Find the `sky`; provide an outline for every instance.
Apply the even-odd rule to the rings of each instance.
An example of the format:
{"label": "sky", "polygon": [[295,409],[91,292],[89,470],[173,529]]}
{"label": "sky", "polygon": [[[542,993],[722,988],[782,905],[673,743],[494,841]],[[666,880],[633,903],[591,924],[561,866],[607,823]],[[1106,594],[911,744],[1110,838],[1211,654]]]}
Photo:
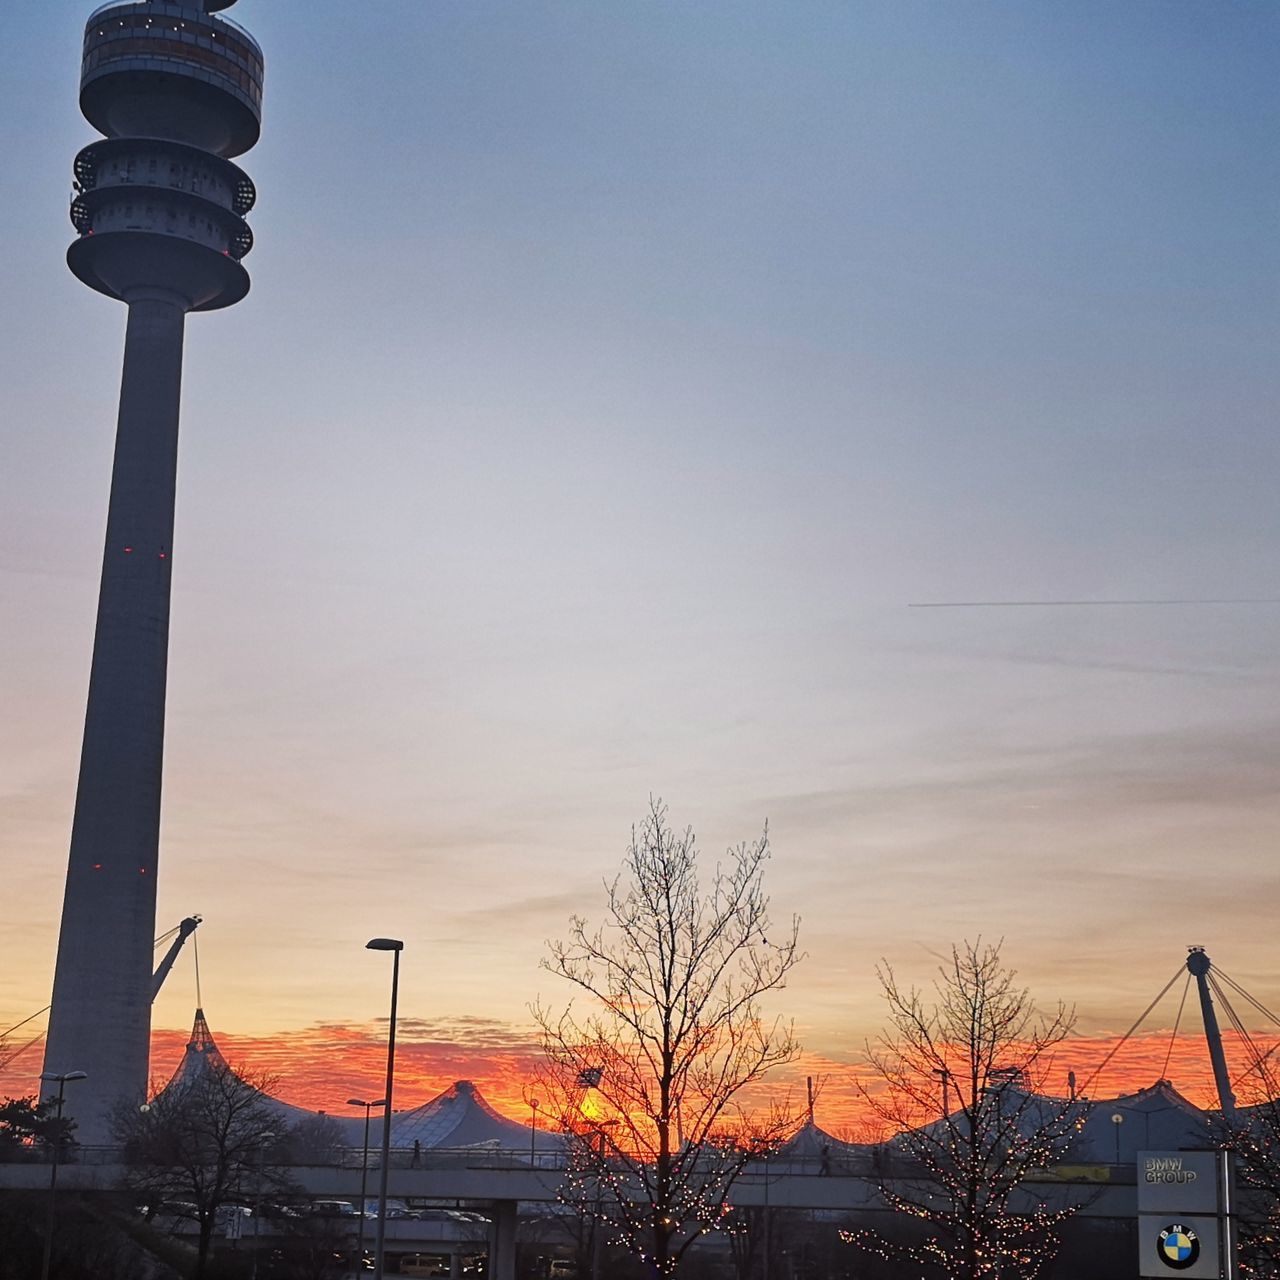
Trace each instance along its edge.
{"label": "sky", "polygon": [[[427,1046],[421,1089],[465,1075],[512,1082],[530,1042],[530,1002],[568,998],[537,965],[575,911],[593,920],[651,794],[696,831],[707,862],[769,826],[774,914],[799,915],[806,958],[777,1004],[838,1094],[883,1020],[875,964],[924,983],[952,940],[995,937],[1038,999],[1074,1003],[1090,1044],[1124,1032],[1197,943],[1267,1006],[1280,1005],[1274,937],[1280,736],[1280,438],[1277,433],[1279,11],[1272,2],[853,1],[385,0],[366,5],[245,0],[233,10],[268,55],[263,141],[240,161],[259,186],[248,300],[187,325],[158,932],[199,911],[200,996],[216,1034],[272,1060],[284,1093],[321,1105],[333,1045],[385,1034],[386,964],[362,946],[374,934],[405,938],[401,1004]],[[81,287],[64,266],[72,157],[96,136],[76,110],[83,3],[52,0],[8,13],[0,66],[0,139],[5,153],[0,534],[0,855],[9,874],[0,925],[0,1015],[6,1028],[47,1003],[57,938],[110,470],[125,309]],[[161,1044],[180,1045],[197,997],[188,954],[155,1005]],[[1243,604],[922,609],[920,602],[1256,600]],[[1175,1015],[1161,1007],[1144,1056],[1115,1081],[1148,1084]],[[1209,1066],[1191,1037],[1176,1083],[1203,1089]],[[38,1046],[0,1089],[28,1088]]]}

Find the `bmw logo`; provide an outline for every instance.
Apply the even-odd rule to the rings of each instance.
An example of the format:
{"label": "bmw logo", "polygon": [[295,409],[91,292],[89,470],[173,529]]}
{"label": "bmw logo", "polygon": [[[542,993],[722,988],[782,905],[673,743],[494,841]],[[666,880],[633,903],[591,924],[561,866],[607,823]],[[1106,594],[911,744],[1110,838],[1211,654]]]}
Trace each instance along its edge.
{"label": "bmw logo", "polygon": [[1191,1228],[1179,1223],[1173,1223],[1159,1233],[1157,1245],[1157,1255],[1163,1264],[1173,1270],[1184,1270],[1193,1266],[1199,1258],[1201,1249],[1199,1238]]}

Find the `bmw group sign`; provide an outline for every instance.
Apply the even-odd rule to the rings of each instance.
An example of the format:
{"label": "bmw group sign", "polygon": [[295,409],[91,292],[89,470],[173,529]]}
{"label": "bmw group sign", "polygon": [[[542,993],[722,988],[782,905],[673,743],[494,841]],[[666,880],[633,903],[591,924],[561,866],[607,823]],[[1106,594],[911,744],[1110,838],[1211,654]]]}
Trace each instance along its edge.
{"label": "bmw group sign", "polygon": [[1191,1280],[1217,1280],[1222,1276],[1220,1251],[1221,1169],[1217,1152],[1183,1152],[1166,1153],[1140,1152],[1137,1163],[1141,1277],[1170,1277],[1176,1274]]}

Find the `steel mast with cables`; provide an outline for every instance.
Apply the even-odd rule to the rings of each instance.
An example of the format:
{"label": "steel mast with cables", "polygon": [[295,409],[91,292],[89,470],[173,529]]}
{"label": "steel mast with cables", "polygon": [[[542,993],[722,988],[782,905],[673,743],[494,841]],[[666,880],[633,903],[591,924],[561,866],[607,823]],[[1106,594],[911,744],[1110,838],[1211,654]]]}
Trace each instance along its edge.
{"label": "steel mast with cables", "polygon": [[1196,980],[1201,1007],[1203,1024],[1221,1110],[1227,1121],[1235,1118],[1236,1101],[1228,1073],[1222,1038],[1210,989],[1212,963],[1202,946],[1190,946],[1185,968]]}

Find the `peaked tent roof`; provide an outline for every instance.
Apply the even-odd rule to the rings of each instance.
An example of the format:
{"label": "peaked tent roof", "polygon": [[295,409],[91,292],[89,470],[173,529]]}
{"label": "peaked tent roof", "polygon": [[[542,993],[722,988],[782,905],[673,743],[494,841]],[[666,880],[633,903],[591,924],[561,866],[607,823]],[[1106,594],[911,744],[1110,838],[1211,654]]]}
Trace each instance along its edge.
{"label": "peaked tent roof", "polygon": [[[1076,1098],[1073,1102],[1012,1088],[1002,1092],[1002,1105],[1017,1114],[1019,1127],[1028,1133],[1036,1127],[1043,1115],[1059,1114],[1064,1104],[1075,1131],[1070,1138],[1067,1160],[1084,1163],[1131,1163],[1142,1150],[1177,1150],[1212,1145],[1209,1115],[1181,1095],[1168,1080],[1157,1080],[1152,1086],[1110,1099]],[[926,1130],[941,1128],[941,1119],[921,1127]],[[901,1136],[888,1140],[891,1144],[903,1141]]]}
{"label": "peaked tent roof", "polygon": [[[526,1150],[532,1136],[529,1128],[501,1115],[486,1101],[472,1081],[458,1081],[434,1098],[409,1111],[393,1113],[392,1146],[408,1149],[416,1140],[424,1147],[440,1146],[459,1147],[486,1144]],[[159,1094],[184,1088],[210,1069],[234,1071],[217,1046],[202,1008],[196,1008],[191,1035],[179,1064]],[[345,1142],[355,1147],[363,1141],[364,1117],[318,1112],[288,1103],[269,1095],[262,1096],[288,1126],[313,1120],[323,1114],[337,1125]],[[543,1131],[536,1136],[540,1148],[549,1149],[560,1141],[557,1135]]]}
{"label": "peaked tent roof", "polygon": [[195,1012],[192,1030],[182,1058],[167,1083],[159,1092],[164,1093],[186,1087],[210,1069],[231,1070],[215,1042],[205,1016],[203,1009],[198,1007]]}
{"label": "peaked tent roof", "polygon": [[[1078,1145],[1083,1157],[1106,1163],[1116,1162],[1118,1149],[1120,1161],[1129,1162],[1142,1150],[1170,1151],[1213,1145],[1209,1113],[1197,1107],[1177,1091],[1168,1080],[1160,1079],[1149,1087],[1111,1099],[1092,1100],[1080,1130]],[[1117,1122],[1112,1118],[1117,1115],[1123,1118]]]}
{"label": "peaked tent roof", "polygon": [[[526,1148],[534,1136],[529,1128],[503,1116],[486,1101],[472,1082],[458,1081],[425,1104],[393,1117],[392,1144],[401,1148],[411,1146],[416,1140],[424,1147],[466,1147],[484,1143],[506,1148]],[[559,1141],[558,1136],[545,1132],[537,1137],[549,1147]]]}
{"label": "peaked tent roof", "polygon": [[[205,1073],[211,1070],[229,1071],[244,1083],[222,1054],[213,1036],[202,1008],[196,1008],[191,1035],[178,1066],[157,1096],[184,1089],[198,1080]],[[264,1101],[277,1112],[282,1120],[290,1125],[315,1118],[318,1113],[286,1103],[267,1094],[262,1094]]]}
{"label": "peaked tent roof", "polygon": [[854,1157],[863,1156],[874,1150],[873,1146],[846,1142],[825,1131],[810,1116],[800,1128],[768,1157],[767,1168],[775,1172],[830,1172],[833,1168],[840,1169]]}

